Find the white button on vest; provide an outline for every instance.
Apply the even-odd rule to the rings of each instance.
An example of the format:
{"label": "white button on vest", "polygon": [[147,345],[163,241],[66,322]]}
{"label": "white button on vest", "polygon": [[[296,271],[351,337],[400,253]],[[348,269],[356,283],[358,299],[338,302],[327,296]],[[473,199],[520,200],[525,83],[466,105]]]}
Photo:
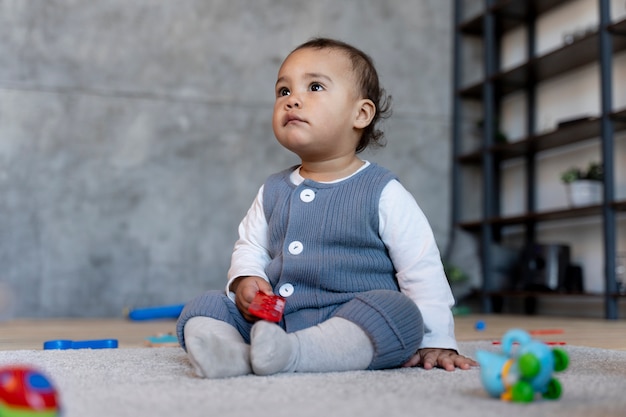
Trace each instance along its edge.
{"label": "white button on vest", "polygon": [[313,201],[315,198],[315,193],[313,190],[309,189],[304,189],[300,194],[300,199],[304,202],[308,203]]}
{"label": "white button on vest", "polygon": [[279,295],[283,297],[288,297],[292,295],[294,291],[294,287],[292,284],[288,283],[284,284],[279,288]]}
{"label": "white button on vest", "polygon": [[296,255],[300,254],[303,250],[303,244],[299,241],[294,241],[289,244],[288,249],[290,254],[295,255]]}

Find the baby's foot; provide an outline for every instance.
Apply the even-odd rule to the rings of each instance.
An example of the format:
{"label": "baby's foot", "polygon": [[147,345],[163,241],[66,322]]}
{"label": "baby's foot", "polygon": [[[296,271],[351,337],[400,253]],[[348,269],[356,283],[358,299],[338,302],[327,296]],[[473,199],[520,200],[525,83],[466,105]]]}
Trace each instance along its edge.
{"label": "baby's foot", "polygon": [[213,333],[204,333],[204,334],[189,336],[185,339],[188,356],[195,369],[198,376],[209,378],[220,378],[244,375],[251,373],[248,345],[221,338]]}
{"label": "baby's foot", "polygon": [[296,367],[297,359],[299,350],[297,338],[292,334],[288,334],[279,326],[273,323],[266,321],[259,321],[252,327],[251,334],[251,348],[250,355],[253,372],[258,375],[270,375],[282,372],[294,372]]}

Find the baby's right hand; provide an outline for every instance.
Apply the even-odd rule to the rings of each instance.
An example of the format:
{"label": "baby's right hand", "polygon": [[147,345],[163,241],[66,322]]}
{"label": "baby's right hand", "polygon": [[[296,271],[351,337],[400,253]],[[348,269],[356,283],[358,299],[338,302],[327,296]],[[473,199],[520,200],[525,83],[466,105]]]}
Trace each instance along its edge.
{"label": "baby's right hand", "polygon": [[271,285],[263,278],[256,276],[246,276],[237,278],[231,285],[231,289],[235,294],[235,302],[237,307],[245,319],[252,322],[260,320],[259,318],[250,314],[248,310],[249,307],[257,293],[260,291],[269,295],[273,294]]}

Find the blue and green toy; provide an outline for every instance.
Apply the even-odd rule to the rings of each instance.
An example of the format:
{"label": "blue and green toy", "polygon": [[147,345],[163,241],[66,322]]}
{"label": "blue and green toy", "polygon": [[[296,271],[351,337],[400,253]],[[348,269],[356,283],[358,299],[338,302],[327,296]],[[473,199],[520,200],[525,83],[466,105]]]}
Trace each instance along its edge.
{"label": "blue and green toy", "polygon": [[507,401],[527,403],[535,399],[536,394],[540,394],[543,398],[554,400],[560,398],[562,391],[561,383],[552,375],[566,369],[569,363],[569,357],[564,350],[551,347],[539,340],[533,339],[528,332],[520,329],[511,329],[503,336],[501,345],[503,353],[496,353],[485,351],[477,351],[477,359],[480,365],[480,372],[482,384],[488,393],[493,397]]}

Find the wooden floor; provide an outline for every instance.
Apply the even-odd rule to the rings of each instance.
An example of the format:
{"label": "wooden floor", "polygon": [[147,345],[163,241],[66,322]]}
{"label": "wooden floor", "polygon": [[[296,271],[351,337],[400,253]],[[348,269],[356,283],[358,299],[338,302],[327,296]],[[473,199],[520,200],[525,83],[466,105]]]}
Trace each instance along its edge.
{"label": "wooden floor", "polygon": [[[529,331],[542,331],[547,334],[532,336],[546,342],[564,342],[565,344],[619,350],[626,350],[626,320],[583,319],[541,316],[507,315],[471,315],[456,318],[456,332],[458,341],[495,340],[499,340],[506,331],[512,328],[519,328]],[[482,331],[476,330],[476,322],[483,322],[486,328]]]}
{"label": "wooden floor", "polygon": [[[563,342],[569,345],[574,345],[621,350],[626,350],[626,320],[610,321],[599,319],[586,319],[514,315],[469,315],[456,317],[456,334],[459,341],[499,340],[508,329],[516,327],[529,331],[542,330],[552,334],[534,336],[548,342]],[[64,319],[0,321],[0,350],[43,349],[43,341],[60,339],[79,340],[118,339],[120,348],[130,348],[147,346],[146,338],[162,334],[175,333],[175,321],[132,321],[121,319]],[[484,330],[477,330],[475,325],[480,322],[484,325]]]}

